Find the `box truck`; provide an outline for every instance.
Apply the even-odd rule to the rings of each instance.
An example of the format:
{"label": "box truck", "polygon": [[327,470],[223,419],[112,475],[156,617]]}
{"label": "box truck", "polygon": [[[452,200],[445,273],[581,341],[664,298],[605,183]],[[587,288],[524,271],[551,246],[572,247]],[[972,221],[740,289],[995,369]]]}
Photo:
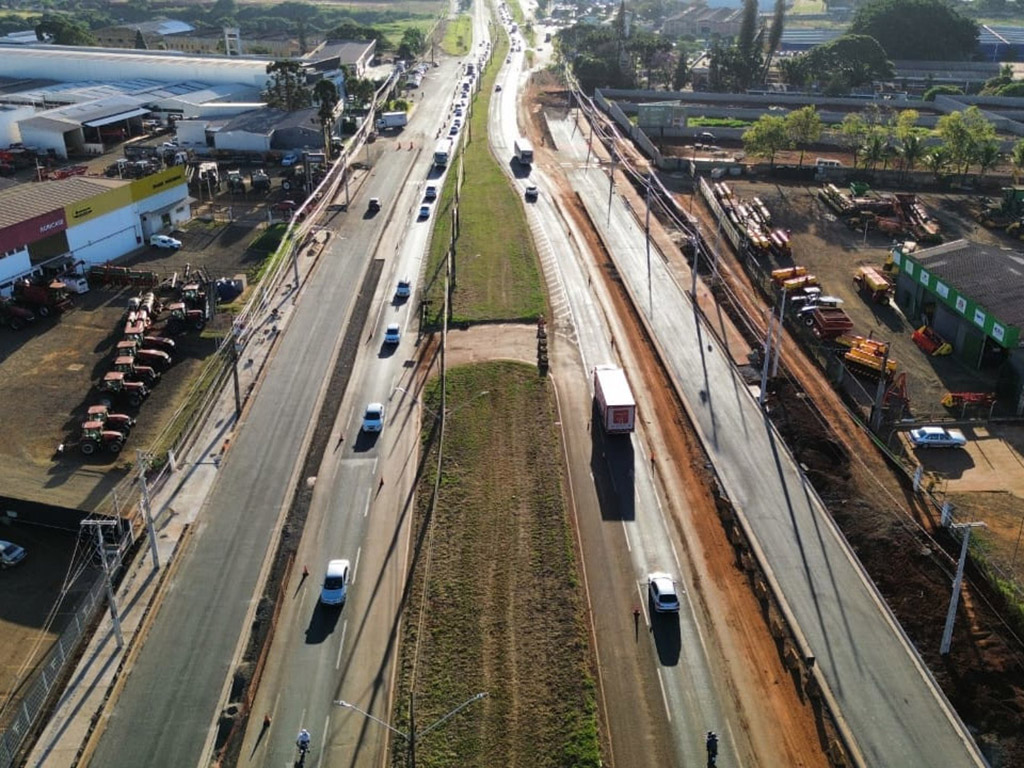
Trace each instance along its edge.
{"label": "box truck", "polygon": [[407,113],[403,111],[382,113],[376,121],[376,128],[379,130],[384,130],[401,128],[407,125],[408,122]]}
{"label": "box truck", "polygon": [[594,397],[604,431],[609,434],[628,433],[634,431],[636,410],[636,404],[624,372],[621,368],[613,365],[601,365],[594,368]]}
{"label": "box truck", "polygon": [[526,165],[531,164],[533,160],[533,149],[531,143],[523,137],[518,137],[514,143],[514,152],[516,160],[521,164]]}

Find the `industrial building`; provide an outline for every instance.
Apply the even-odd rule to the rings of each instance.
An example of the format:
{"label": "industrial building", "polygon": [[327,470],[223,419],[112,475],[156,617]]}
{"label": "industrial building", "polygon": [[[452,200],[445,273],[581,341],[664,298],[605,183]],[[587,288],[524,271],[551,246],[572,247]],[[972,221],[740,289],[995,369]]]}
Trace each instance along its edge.
{"label": "industrial building", "polygon": [[151,234],[170,230],[192,217],[184,168],[178,166],[132,181],[79,176],[61,180],[19,184],[0,189],[0,294],[10,295],[14,279],[39,272],[56,264],[82,264],[86,266],[108,262],[143,247]]}
{"label": "industrial building", "polygon": [[924,249],[895,248],[892,255],[899,272],[896,284],[896,302],[914,324],[927,324],[952,345],[954,356],[974,368],[992,370],[1005,365],[1004,396],[1009,394],[1019,403],[1024,389],[1024,351],[1021,332],[1024,325],[1024,254],[1014,250],[959,240]]}

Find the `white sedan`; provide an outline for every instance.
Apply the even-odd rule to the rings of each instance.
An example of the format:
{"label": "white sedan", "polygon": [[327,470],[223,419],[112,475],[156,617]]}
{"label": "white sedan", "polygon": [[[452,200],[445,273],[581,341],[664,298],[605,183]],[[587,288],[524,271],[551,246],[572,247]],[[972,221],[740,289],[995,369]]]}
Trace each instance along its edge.
{"label": "white sedan", "polygon": [[669,574],[661,572],[653,572],[648,575],[648,582],[649,596],[654,611],[660,613],[678,613],[680,605],[673,579]]}
{"label": "white sedan", "polygon": [[966,437],[958,430],[934,426],[926,426],[910,431],[909,436],[911,442],[915,447],[924,448],[938,447],[942,448],[955,447],[964,447],[967,442]]}
{"label": "white sedan", "polygon": [[156,247],[164,249],[171,249],[175,250],[180,249],[182,245],[181,241],[166,235],[157,234],[150,237],[150,245]]}
{"label": "white sedan", "polygon": [[367,405],[364,415],[362,426],[363,431],[369,433],[382,431],[384,420],[384,407],[382,403],[371,403]]}

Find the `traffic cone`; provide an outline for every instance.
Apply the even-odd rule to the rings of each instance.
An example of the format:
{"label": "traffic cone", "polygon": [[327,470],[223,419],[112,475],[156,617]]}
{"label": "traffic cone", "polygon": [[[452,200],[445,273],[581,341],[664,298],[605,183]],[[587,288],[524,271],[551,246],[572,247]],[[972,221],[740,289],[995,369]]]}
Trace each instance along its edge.
{"label": "traffic cone", "polygon": [[266,729],[270,727],[271,723],[271,717],[268,712],[264,717],[263,722],[263,728]]}
{"label": "traffic cone", "polygon": [[302,574],[304,579],[309,577],[308,567],[304,565],[303,570],[303,574]]}

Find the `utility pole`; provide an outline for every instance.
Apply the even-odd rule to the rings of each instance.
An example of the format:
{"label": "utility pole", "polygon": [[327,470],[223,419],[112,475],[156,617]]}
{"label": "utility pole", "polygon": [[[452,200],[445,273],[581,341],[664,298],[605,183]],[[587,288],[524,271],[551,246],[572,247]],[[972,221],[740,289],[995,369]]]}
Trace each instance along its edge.
{"label": "utility pole", "polygon": [[86,526],[93,526],[96,533],[99,554],[103,568],[107,595],[118,651],[123,650],[124,644],[119,615],[114,594],[106,551],[101,528],[105,526],[117,526],[118,522],[114,520],[83,520],[79,525]]}
{"label": "utility pole", "polygon": [[778,333],[775,346],[774,362],[771,375],[774,379],[778,374],[779,361],[781,354],[781,339],[783,330],[784,314],[786,302],[786,289],[783,285],[778,321]]}
{"label": "utility pole", "polygon": [[952,588],[952,593],[940,647],[940,655],[947,655],[950,650],[952,636],[962,583],[963,575],[968,548],[970,532],[972,528],[986,526],[981,522],[971,522],[973,523],[957,524],[950,527],[962,529],[963,537],[960,555]]}
{"label": "utility pole", "polygon": [[238,368],[238,363],[239,357],[237,349],[237,341],[233,341],[230,350],[233,377],[233,384],[235,403],[235,417],[240,418],[242,407],[240,392],[240,384]]}
{"label": "utility pole", "polygon": [[769,321],[767,325],[763,353],[764,360],[763,361],[759,398],[758,400],[759,406],[763,407],[764,403],[767,384],[768,372],[771,356],[771,345],[773,332],[772,325],[772,321],[774,318],[774,313],[769,315]]}
{"label": "utility pole", "polygon": [[616,170],[618,162],[618,154],[613,145],[612,154],[612,164],[609,179],[609,192],[607,218],[608,224],[610,224],[610,220],[611,206],[613,197],[614,185],[614,174]]}
{"label": "utility pole", "polygon": [[888,364],[890,349],[890,345],[886,343],[883,357],[881,370],[870,422],[870,429],[876,434],[880,431],[883,414],[883,410],[884,398],[888,381]]}
{"label": "utility pole", "polygon": [[146,519],[147,531],[150,540],[151,550],[155,570],[160,568],[160,564],[155,527],[152,515],[151,504],[146,477],[146,471],[148,467],[148,460],[141,450],[136,449],[136,453],[139,470],[139,479],[141,494],[141,505]]}
{"label": "utility pole", "polygon": [[646,203],[645,228],[646,254],[648,283],[649,305],[649,312],[653,318],[652,270],[651,265],[651,246],[650,223],[650,216],[651,208],[650,204],[651,192],[651,172],[649,172],[647,178],[647,183],[645,205]]}

